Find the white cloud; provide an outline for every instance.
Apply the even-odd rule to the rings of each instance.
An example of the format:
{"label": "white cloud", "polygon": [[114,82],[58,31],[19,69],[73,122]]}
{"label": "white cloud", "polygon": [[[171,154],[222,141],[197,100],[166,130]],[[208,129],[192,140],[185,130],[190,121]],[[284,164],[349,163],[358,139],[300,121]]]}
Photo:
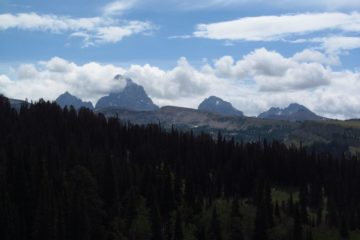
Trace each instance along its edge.
{"label": "white cloud", "polygon": [[294,60],[298,62],[302,62],[306,63],[315,62],[327,65],[336,65],[340,64],[340,60],[338,56],[331,53],[326,55],[322,53],[322,52],[311,49],[306,49],[301,52],[296,53],[293,57],[293,61]]}
{"label": "white cloud", "polygon": [[42,97],[46,99],[54,99],[63,92],[68,91],[85,100],[90,100],[94,102],[101,97],[111,92],[121,91],[125,83],[114,79],[115,74],[122,74],[131,78],[137,83],[142,85],[156,104],[165,105],[176,105],[196,108],[202,100],[210,95],[216,95],[228,101],[232,102],[234,106],[251,116],[256,115],[272,106],[278,106],[283,107],[292,102],[303,104],[318,113],[327,117],[334,117],[345,118],[360,117],[360,73],[352,71],[335,71],[322,62],[326,56],[312,50],[304,51],[291,57],[284,57],[280,53],[263,49],[258,49],[236,60],[228,55],[217,60],[212,64],[206,64],[199,68],[195,68],[184,58],[180,58],[176,66],[167,70],[147,64],[143,65],[132,65],[126,68],[110,64],[101,64],[93,62],[81,65],[57,57],[34,64],[24,64],[17,67],[10,75],[0,75],[0,88],[4,94],[10,97],[23,99],[27,98],[35,100]]}
{"label": "white cloud", "polygon": [[167,71],[161,69],[147,64],[143,66],[137,65],[132,65],[127,69],[110,64],[105,65],[93,62],[82,65],[78,65],[74,63],[58,57],[54,57],[48,61],[42,61],[36,64],[23,64],[14,70],[16,76],[13,80],[2,74],[0,80],[1,89],[5,89],[4,93],[10,97],[36,99],[42,97],[46,99],[54,99],[63,92],[68,91],[86,100],[90,100],[94,102],[102,96],[106,95],[110,92],[120,91],[124,86],[125,82],[120,82],[113,77],[117,74],[122,74],[131,77],[136,82],[144,86],[150,96],[160,99],[171,99],[191,97],[204,94],[208,91],[212,81],[219,81],[215,76],[208,76],[192,67],[185,58],[181,58],[176,67]]}
{"label": "white cloud", "polygon": [[5,75],[0,75],[0,90],[1,88],[3,92],[0,92],[0,94],[3,94],[7,92],[7,90],[9,87],[13,82]]}
{"label": "white cloud", "polygon": [[291,15],[247,17],[241,18],[236,20],[221,22],[206,24],[201,24],[197,25],[196,30],[193,34],[195,37],[212,39],[217,40],[234,40],[257,41],[271,41],[284,39],[290,36],[306,34],[328,30],[338,30],[348,32],[357,32],[360,28],[360,15],[357,11],[349,14],[343,13],[333,12],[331,13],[310,13]]}
{"label": "white cloud", "polygon": [[83,65],[79,65],[57,57],[55,57],[47,61],[40,62],[35,65],[29,64],[20,65],[15,71],[17,76],[15,78],[5,82],[5,94],[14,97],[22,99],[27,98],[35,100],[41,97],[48,99],[55,99],[59,94],[68,90],[81,97],[88,100],[93,100],[103,95],[108,93],[114,89],[120,89],[124,86],[123,82],[114,81],[113,78],[116,74],[124,72],[124,70],[118,67],[111,65],[101,65],[97,63],[91,62]]}
{"label": "white cloud", "polygon": [[181,10],[193,10],[217,8],[229,8],[249,6],[269,6],[278,8],[283,9],[296,9],[305,7],[308,8],[312,8],[324,10],[332,10],[341,9],[352,10],[356,8],[360,7],[360,2],[357,0],[315,0],[317,1],[309,0],[296,1],[292,0],[274,0],[270,2],[267,0],[199,0],[195,1],[185,0],[168,0],[178,6]]}
{"label": "white cloud", "polygon": [[22,30],[44,31],[48,31],[54,33],[60,33],[70,31],[88,30],[89,31],[94,29],[100,25],[105,25],[113,22],[108,19],[104,19],[99,17],[87,18],[77,18],[77,19],[64,16],[48,15],[40,15],[36,13],[26,13],[12,14],[6,13],[8,14],[0,14],[0,30],[4,31],[12,28],[16,28]]}
{"label": "white cloud", "polygon": [[68,34],[73,37],[79,37],[83,39],[85,47],[105,43],[116,43],[120,41],[125,37],[137,34],[147,34],[157,28],[151,22],[118,20],[104,16],[88,18],[72,18],[67,16],[47,15],[42,15],[35,13],[28,13],[10,14],[0,14],[0,31],[5,31],[9,29],[16,29],[30,31],[37,31],[48,32],[58,34]]}
{"label": "white cloud", "polygon": [[227,7],[239,5],[247,4],[251,1],[247,0],[199,0],[195,1],[179,0],[175,0],[175,2],[180,9],[185,10],[196,10],[208,8],[223,7]]}
{"label": "white cloud", "polygon": [[[323,10],[336,10],[340,9],[345,10],[353,10],[360,7],[360,2],[356,0],[316,0],[318,1],[308,0],[297,1],[289,0],[276,0],[272,2],[271,3],[271,4],[284,8],[300,8],[298,7],[314,8],[318,9],[319,8]],[[264,0],[259,0],[259,2],[266,3],[266,1]]]}
{"label": "white cloud", "polygon": [[121,15],[125,11],[132,8],[137,2],[137,0],[119,0],[108,3],[103,9],[104,16],[105,15],[111,15],[109,16],[116,15]]}
{"label": "white cloud", "polygon": [[[307,13],[288,15],[273,15],[267,16],[245,17],[239,19],[228,21],[205,24],[198,24],[195,31],[192,34],[192,37],[216,40],[222,40],[225,44],[229,43],[233,44],[237,41],[278,41],[292,43],[306,43],[317,44],[316,49],[320,49],[327,52],[326,59],[321,59],[322,63],[334,65],[339,63],[338,55],[353,49],[360,48],[360,12],[347,13],[335,12],[325,12],[323,13]],[[296,57],[307,58],[322,58],[317,51],[309,50]],[[172,38],[190,38],[191,36],[186,35],[184,36],[175,36]]]}
{"label": "white cloud", "polygon": [[192,11],[222,9],[242,9],[246,8],[248,9],[259,8],[260,5],[262,9],[269,9],[267,8],[275,9],[288,10],[291,12],[306,8],[307,9],[322,11],[327,10],[354,10],[360,8],[360,2],[357,0],[303,0],[299,1],[289,0],[274,0],[270,1],[266,0],[195,0],[197,1],[189,0],[147,0],[145,1],[138,1],[138,5],[142,4],[142,7],[151,8],[162,9],[166,8],[167,11],[169,7],[172,10],[176,9],[182,11]]}
{"label": "white cloud", "polygon": [[153,96],[160,98],[175,99],[181,97],[191,97],[204,94],[209,91],[211,85],[219,81],[215,76],[204,73],[191,66],[185,58],[180,58],[176,67],[170,70],[166,71],[160,69],[149,65],[142,66],[136,65],[131,66],[126,73],[130,77],[134,79],[145,87],[149,93]]}
{"label": "white cloud", "polygon": [[214,72],[218,77],[230,78],[239,80],[248,79],[253,79],[261,91],[282,91],[308,89],[324,85],[328,85],[330,82],[329,74],[330,70],[322,65],[321,62],[309,61],[310,60],[304,61],[304,52],[295,54],[292,58],[286,58],[274,51],[269,51],[263,48],[262,49],[258,49],[245,56],[240,60],[235,62],[233,58],[229,56],[222,57],[214,63]]}
{"label": "white cloud", "polygon": [[120,27],[116,26],[104,27],[99,28],[95,37],[97,41],[103,43],[101,42],[108,43],[106,42],[115,43],[120,41],[125,37],[127,37],[136,34],[144,33],[142,34],[148,34],[155,28],[150,22],[134,21],[129,21],[126,26]]}
{"label": "white cloud", "polygon": [[330,36],[332,37],[320,38],[313,39],[310,41],[319,42],[322,44],[323,49],[330,53],[337,53],[353,49],[360,48],[360,37],[339,36]]}

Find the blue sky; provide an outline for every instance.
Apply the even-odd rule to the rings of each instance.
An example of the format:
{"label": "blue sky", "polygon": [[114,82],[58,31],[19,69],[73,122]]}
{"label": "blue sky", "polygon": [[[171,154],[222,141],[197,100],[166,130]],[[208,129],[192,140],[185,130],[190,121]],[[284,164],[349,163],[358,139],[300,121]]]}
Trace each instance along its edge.
{"label": "blue sky", "polygon": [[41,98],[54,99],[62,92],[67,90],[84,99],[94,101],[110,92],[120,91],[124,84],[113,79],[116,73],[124,74],[141,84],[158,105],[176,105],[196,107],[202,99],[210,95],[218,95],[249,115],[256,115],[273,105],[283,107],[292,102],[298,102],[307,106],[312,110],[328,117],[345,118],[360,117],[360,76],[359,71],[360,41],[360,0],[333,0],[305,1],[277,0],[272,1],[258,0],[202,0],[196,1],[164,0],[118,0],[114,1],[82,0],[75,1],[63,0],[42,1],[38,0],[19,1],[0,0],[0,92],[10,97],[36,99]]}

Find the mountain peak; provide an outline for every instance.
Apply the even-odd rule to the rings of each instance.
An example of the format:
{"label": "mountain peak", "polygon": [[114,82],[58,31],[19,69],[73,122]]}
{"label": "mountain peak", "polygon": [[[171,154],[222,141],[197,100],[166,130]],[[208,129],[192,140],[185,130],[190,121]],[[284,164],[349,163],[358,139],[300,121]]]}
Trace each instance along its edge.
{"label": "mountain peak", "polygon": [[304,106],[297,103],[292,103],[286,108],[294,110],[306,109],[304,110],[308,109]]}
{"label": "mountain peak", "polygon": [[324,118],[320,116],[317,115],[304,106],[300,104],[296,103],[290,103],[288,107],[284,108],[272,107],[267,111],[262,113],[258,116],[259,118],[272,119],[285,120],[292,121],[296,121],[317,120],[323,120]]}
{"label": "mountain peak", "polygon": [[242,117],[243,113],[235,108],[234,108],[230,102],[225,101],[222,99],[216,96],[211,96],[207,98],[198,106],[198,110],[202,111],[215,113],[227,116],[238,116]]}
{"label": "mountain peak", "polygon": [[69,97],[70,96],[74,96],[72,95],[67,91],[66,92],[60,95],[61,96],[65,96]]}
{"label": "mountain peak", "polygon": [[115,75],[114,79],[119,80],[123,79],[123,75],[119,74],[118,74],[116,75]]}
{"label": "mountain peak", "polygon": [[126,87],[136,85],[132,80],[133,79],[127,78],[125,78],[126,82]]}
{"label": "mountain peak", "polygon": [[100,98],[96,105],[97,109],[109,107],[115,107],[128,109],[140,111],[151,111],[159,109],[152,101],[148,96],[143,87],[137,84],[130,79],[125,77],[121,75],[116,75],[114,78],[118,80],[126,80],[126,85],[122,90],[118,92],[111,93],[107,96]]}
{"label": "mountain peak", "polygon": [[120,80],[120,81],[122,80],[126,82],[126,83],[125,87],[133,85],[137,85],[132,81],[133,80],[129,78],[124,76],[125,75],[118,74],[113,78],[116,80]]}
{"label": "mountain peak", "polygon": [[300,107],[305,108],[304,106],[297,103],[290,103],[288,107],[289,108],[295,107],[300,108]]}
{"label": "mountain peak", "polygon": [[93,106],[91,102],[85,102],[73,95],[67,91],[62,94],[56,99],[57,104],[63,108],[66,106],[72,106],[76,109],[80,109],[82,107],[93,109]]}

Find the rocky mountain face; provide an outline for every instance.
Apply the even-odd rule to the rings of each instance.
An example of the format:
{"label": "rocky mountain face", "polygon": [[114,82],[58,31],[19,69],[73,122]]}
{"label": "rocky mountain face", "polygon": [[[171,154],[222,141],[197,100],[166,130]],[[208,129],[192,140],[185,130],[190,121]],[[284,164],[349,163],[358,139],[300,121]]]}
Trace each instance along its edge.
{"label": "rocky mountain face", "polygon": [[317,115],[304,106],[301,105],[296,103],[292,103],[287,107],[283,109],[275,107],[270,108],[268,111],[261,113],[258,117],[258,118],[267,119],[282,120],[293,121],[297,121],[318,120],[325,120],[325,118]]}
{"label": "rocky mountain face", "polygon": [[91,102],[85,102],[73,95],[68,92],[66,92],[62,94],[56,99],[56,103],[63,108],[66,106],[72,106],[76,109],[80,109],[82,107],[93,109],[93,106]]}
{"label": "rocky mountain face", "polygon": [[[114,107],[127,109],[139,111],[153,111],[159,109],[157,105],[155,105],[145,91],[143,87],[135,83],[129,78],[125,78],[126,82],[126,85],[122,91],[114,93],[111,93],[107,96],[100,98],[96,105],[96,109],[101,109],[110,107]],[[117,79],[124,78],[124,77],[118,74],[115,78]]]}
{"label": "rocky mountain face", "polygon": [[207,98],[198,106],[198,110],[206,112],[210,112],[220,114],[226,116],[233,116],[242,117],[244,116],[243,112],[240,111],[233,107],[231,103],[223,100],[220,98],[215,96],[211,96]]}

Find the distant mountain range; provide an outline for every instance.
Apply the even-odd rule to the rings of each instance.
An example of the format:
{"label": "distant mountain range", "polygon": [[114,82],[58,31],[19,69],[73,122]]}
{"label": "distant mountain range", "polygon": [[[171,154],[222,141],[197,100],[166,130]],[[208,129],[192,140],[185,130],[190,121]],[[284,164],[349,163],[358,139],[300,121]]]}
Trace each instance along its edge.
{"label": "distant mountain range", "polygon": [[287,107],[283,109],[277,107],[273,107],[268,110],[268,111],[261,113],[258,117],[258,118],[267,119],[282,120],[293,121],[298,121],[319,120],[325,120],[325,118],[317,115],[304,106],[301,105],[296,103],[292,103]]}
{"label": "distant mountain range", "polygon": [[[184,130],[191,130],[195,133],[206,132],[215,137],[220,130],[225,137],[232,137],[240,141],[258,141],[259,139],[278,140],[287,143],[310,145],[319,143],[324,144],[335,143],[345,147],[351,153],[360,152],[360,120],[338,121],[324,118],[315,114],[305,107],[298,104],[291,104],[287,107],[283,109],[279,108],[273,108],[261,114],[257,118],[243,116],[242,112],[236,109],[229,103],[219,98],[212,96],[206,99],[200,104],[198,109],[194,109],[170,106],[163,107],[159,109],[151,100],[147,95],[143,88],[129,80],[127,80],[126,86],[121,92],[109,94],[96,104],[97,108],[93,109],[96,113],[101,113],[108,117],[118,117],[121,121],[130,122],[137,124],[160,124],[165,128],[169,128],[173,127]],[[58,104],[72,105],[76,108],[85,107],[92,109],[92,105],[83,101],[69,93],[64,93],[57,100]],[[27,104],[25,101],[10,99],[10,103],[14,108],[19,109],[22,104]]]}
{"label": "distant mountain range", "polygon": [[220,114],[226,116],[235,116],[242,117],[244,116],[243,112],[240,111],[233,107],[231,103],[223,100],[221,98],[214,96],[210,96],[210,97],[205,99],[198,107],[198,110],[206,112],[210,112]]}
{"label": "distant mountain range", "polygon": [[62,94],[56,99],[57,104],[63,108],[66,106],[72,106],[76,109],[80,109],[82,107],[93,109],[93,106],[91,102],[85,102],[75,96],[72,95],[68,92],[66,92]]}
{"label": "distant mountain range", "polygon": [[[105,96],[99,99],[95,106],[96,109],[101,109],[111,107],[120,108],[139,111],[153,111],[159,109],[159,107],[153,103],[150,97],[148,96],[143,87],[133,82],[131,79],[123,77],[122,75],[115,76],[115,80],[123,80],[127,82],[123,90],[115,93],[111,93],[107,96]],[[56,101],[61,107],[72,106],[76,109],[80,109],[82,107],[93,109],[94,108],[91,102],[84,102],[79,98],[75,96],[70,94],[69,92],[65,92],[58,97]]]}
{"label": "distant mountain range", "polygon": [[[120,81],[125,81],[126,85],[121,91],[112,93],[99,99],[95,106],[96,110],[105,109],[117,109],[115,108],[139,111],[154,111],[159,110],[158,106],[154,104],[151,98],[147,94],[142,86],[135,83],[129,78],[117,74],[113,79]],[[325,120],[326,118],[317,115],[304,106],[296,103],[292,103],[287,107],[283,109],[276,107],[272,107],[267,111],[262,113],[257,117],[262,119],[283,120],[297,122],[295,121]],[[244,117],[243,112],[237,109],[230,103],[216,96],[210,96],[201,102],[198,107],[197,111],[212,113],[228,117]],[[91,109],[94,109],[94,108],[91,102],[85,102],[67,92],[56,98],[56,102],[62,107],[71,105],[78,109],[84,107]]]}

